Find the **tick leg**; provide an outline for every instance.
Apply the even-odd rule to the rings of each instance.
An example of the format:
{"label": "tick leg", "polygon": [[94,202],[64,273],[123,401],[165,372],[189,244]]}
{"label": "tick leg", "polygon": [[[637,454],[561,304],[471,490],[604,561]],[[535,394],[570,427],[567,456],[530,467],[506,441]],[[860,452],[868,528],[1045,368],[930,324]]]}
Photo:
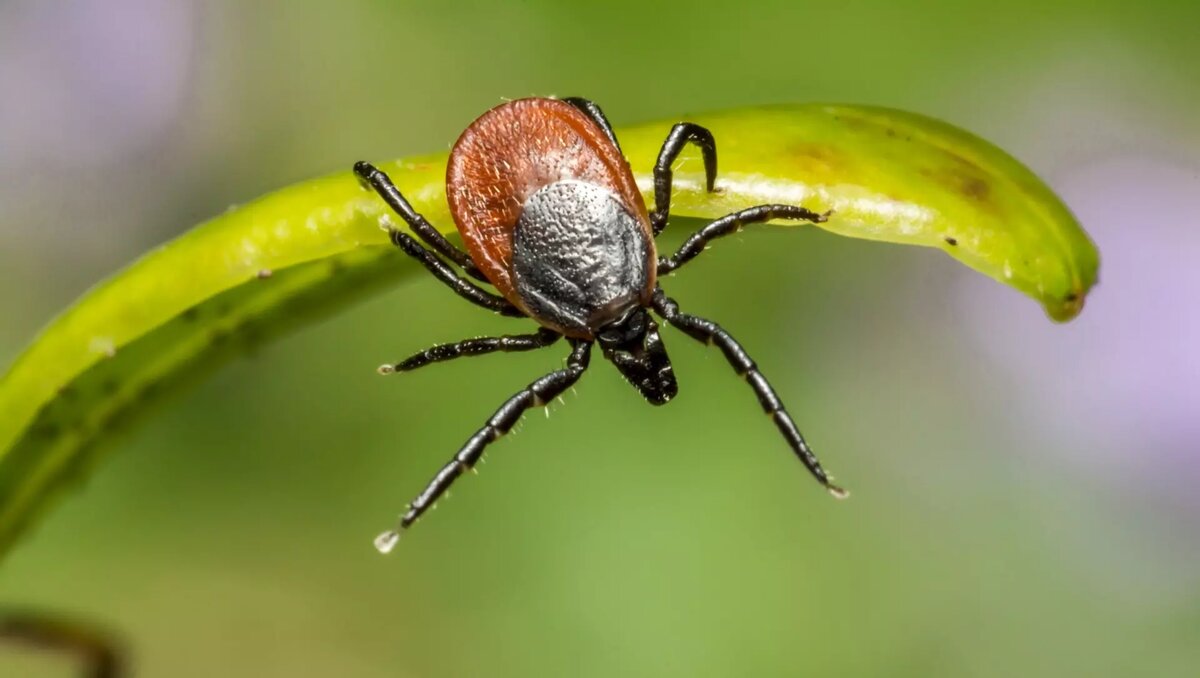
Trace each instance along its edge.
{"label": "tick leg", "polygon": [[652,302],[654,309],[667,321],[698,341],[720,348],[728,361],[738,375],[745,379],[754,391],[766,414],[770,416],[793,451],[814,477],[836,497],[845,498],[849,493],[833,484],[817,458],[804,439],[776,393],[740,344],[727,332],[714,322],[680,312],[677,303],[657,288]]}
{"label": "tick leg", "polygon": [[575,383],[588,367],[592,342],[570,339],[573,349],[567,360],[566,368],[546,375],[533,382],[506,401],[482,428],[478,430],[434,477],[425,489],[409,505],[395,529],[383,533],[375,540],[376,548],[385,553],[395,545],[401,531],[409,527],[442,496],[455,480],[478,462],[487,446],[508,432],[529,408],[546,405]]}
{"label": "tick leg", "polygon": [[393,228],[388,230],[392,242],[403,251],[417,260],[438,279],[449,287],[458,295],[477,305],[505,316],[518,317],[526,317],[524,313],[502,297],[489,293],[468,280],[460,276],[446,263],[407,234]]}
{"label": "tick leg", "polygon": [[671,166],[687,143],[693,143],[701,150],[705,167],[707,192],[714,192],[717,169],[717,153],[714,137],[708,129],[694,123],[680,122],[673,127],[661,149],[654,170],[654,183],[655,205],[650,217],[654,235],[657,236],[666,226],[669,216],[673,174]]}
{"label": "tick leg", "polygon": [[407,223],[414,233],[437,252],[446,257],[462,268],[471,276],[481,281],[487,282],[486,278],[476,267],[468,255],[448,241],[445,237],[411,206],[391,180],[387,174],[365,161],[359,161],[354,166],[354,171],[361,181],[375,190],[382,199]]}
{"label": "tick leg", "polygon": [[599,106],[590,100],[582,97],[566,97],[561,100],[568,103],[589,116],[604,131],[606,135],[616,148],[620,151],[620,146],[612,127],[602,110]]}
{"label": "tick leg", "polygon": [[826,222],[830,212],[820,214],[799,206],[775,204],[751,207],[725,216],[712,222],[690,236],[671,257],[659,257],[657,275],[665,275],[680,267],[701,253],[711,240],[740,231],[745,225],[765,222],[776,219],[805,220],[815,223]]}
{"label": "tick leg", "polygon": [[411,371],[432,363],[451,360],[459,357],[480,355],[495,352],[513,352],[534,350],[550,346],[563,336],[546,328],[540,328],[537,333],[532,334],[474,338],[454,343],[437,345],[415,354],[398,363],[382,365],[378,370],[382,374]]}

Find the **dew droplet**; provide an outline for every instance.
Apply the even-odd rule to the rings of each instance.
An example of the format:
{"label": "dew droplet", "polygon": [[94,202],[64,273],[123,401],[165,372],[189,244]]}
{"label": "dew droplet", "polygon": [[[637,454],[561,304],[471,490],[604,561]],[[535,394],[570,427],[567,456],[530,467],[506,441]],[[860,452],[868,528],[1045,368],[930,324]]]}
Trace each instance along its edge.
{"label": "dew droplet", "polygon": [[105,336],[93,336],[88,343],[88,352],[99,354],[109,358],[115,357],[116,352],[116,345],[113,338]]}
{"label": "dew droplet", "polygon": [[389,530],[380,534],[374,541],[375,548],[382,554],[388,554],[394,549],[400,538],[400,534],[394,530]]}

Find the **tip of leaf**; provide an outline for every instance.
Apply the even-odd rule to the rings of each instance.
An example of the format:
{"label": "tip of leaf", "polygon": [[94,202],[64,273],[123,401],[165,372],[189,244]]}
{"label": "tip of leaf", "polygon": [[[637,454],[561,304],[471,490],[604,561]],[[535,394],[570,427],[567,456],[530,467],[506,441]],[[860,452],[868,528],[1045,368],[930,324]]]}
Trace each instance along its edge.
{"label": "tip of leaf", "polygon": [[1047,315],[1056,322],[1064,323],[1074,319],[1084,308],[1086,296],[1086,291],[1074,291],[1067,294],[1064,298],[1045,301],[1044,306]]}

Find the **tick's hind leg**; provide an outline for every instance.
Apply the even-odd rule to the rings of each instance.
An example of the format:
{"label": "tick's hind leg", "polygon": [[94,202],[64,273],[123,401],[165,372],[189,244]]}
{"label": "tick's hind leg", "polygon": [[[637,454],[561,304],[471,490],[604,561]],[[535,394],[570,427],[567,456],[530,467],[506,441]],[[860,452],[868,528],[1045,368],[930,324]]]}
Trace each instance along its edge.
{"label": "tick's hind leg", "polygon": [[426,488],[410,504],[407,511],[402,515],[397,528],[383,533],[375,540],[376,548],[385,553],[391,550],[399,538],[401,531],[409,527],[444,494],[457,478],[477,463],[488,445],[510,431],[527,409],[546,405],[576,382],[588,367],[592,343],[588,341],[570,340],[573,348],[565,369],[550,373],[533,382],[513,396],[501,406],[482,428],[472,435],[454,457],[435,475]]}
{"label": "tick's hind leg", "polygon": [[480,337],[449,344],[440,344],[415,354],[398,363],[381,365],[378,371],[382,374],[411,371],[432,363],[451,360],[460,357],[481,355],[494,352],[513,352],[533,350],[550,346],[563,336],[546,328],[540,328],[537,333],[521,335],[507,335],[496,337]]}
{"label": "tick's hind leg", "polygon": [[354,165],[354,171],[361,181],[375,190],[378,194],[409,226],[418,237],[440,254],[448,258],[477,280],[488,282],[486,278],[475,266],[468,254],[453,245],[431,224],[411,206],[387,174],[365,161],[360,161]]}
{"label": "tick's hind leg", "polygon": [[739,343],[715,322],[680,312],[677,303],[665,295],[659,287],[656,292],[652,303],[657,312],[666,320],[697,340],[720,348],[731,366],[753,389],[766,414],[770,416],[793,451],[814,477],[836,497],[845,498],[849,493],[833,484],[817,458],[804,439],[777,394]]}
{"label": "tick's hind leg", "polygon": [[690,236],[671,257],[659,257],[657,273],[660,277],[673,271],[700,254],[711,240],[738,232],[746,225],[765,222],[777,219],[806,220],[815,223],[824,223],[831,212],[819,214],[800,206],[777,204],[770,204],[751,207],[723,217],[710,223]]}
{"label": "tick's hind leg", "polygon": [[684,147],[689,143],[695,144],[701,151],[705,168],[706,182],[706,191],[714,192],[717,169],[717,154],[715,140],[711,132],[705,127],[689,122],[682,122],[675,125],[670,132],[661,149],[654,168],[654,188],[655,204],[650,216],[653,233],[656,237],[665,227],[669,218],[673,176],[672,165]]}

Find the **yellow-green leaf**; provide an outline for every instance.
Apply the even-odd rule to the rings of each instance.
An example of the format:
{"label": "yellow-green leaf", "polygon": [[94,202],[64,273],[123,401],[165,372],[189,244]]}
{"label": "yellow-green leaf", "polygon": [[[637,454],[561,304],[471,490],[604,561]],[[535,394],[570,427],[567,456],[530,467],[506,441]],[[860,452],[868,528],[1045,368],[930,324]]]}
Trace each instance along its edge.
{"label": "yellow-green leaf", "polygon": [[[376,196],[362,189],[349,171],[289,187],[216,217],[145,256],[87,293],[48,326],[0,381],[0,554],[53,494],[96,459],[96,450],[132,419],[181,384],[254,345],[348,304],[419,269],[391,248],[380,226],[386,220],[399,225]],[[718,141],[720,168],[716,195],[703,192],[702,164],[688,150],[676,166],[673,215],[709,218],[765,202],[794,203],[835,214],[820,227],[845,236],[941,248],[958,260],[1037,299],[1054,320],[1068,320],[1079,312],[1098,271],[1098,252],[1066,207],[1033,173],[999,149],[966,132],[930,118],[882,108],[813,104],[737,110],[689,117],[711,129]],[[416,208],[444,231],[452,231],[443,184],[446,155],[441,154],[382,164]],[[618,130],[618,135],[649,203],[650,169],[672,120]]]}

